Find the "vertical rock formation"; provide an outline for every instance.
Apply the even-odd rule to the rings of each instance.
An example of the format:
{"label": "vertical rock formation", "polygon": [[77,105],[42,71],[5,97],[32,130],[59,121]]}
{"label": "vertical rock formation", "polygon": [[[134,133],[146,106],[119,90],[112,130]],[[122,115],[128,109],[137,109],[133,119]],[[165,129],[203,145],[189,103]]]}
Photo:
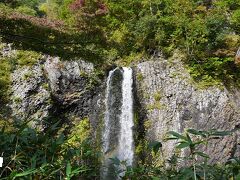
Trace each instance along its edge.
{"label": "vertical rock formation", "polygon": [[[198,88],[193,82],[189,74],[182,64],[180,57],[176,56],[168,60],[161,58],[141,63],[136,66],[135,71],[136,87],[137,97],[139,100],[141,108],[146,110],[145,115],[141,115],[146,118],[141,120],[145,123],[146,138],[149,140],[157,140],[162,142],[166,133],[169,131],[183,132],[187,128],[193,128],[199,130],[204,130],[215,129],[224,131],[225,130],[232,130],[240,126],[240,114],[239,110],[240,100],[239,91],[234,89],[235,93],[230,93],[224,86],[218,87],[211,87],[204,89]],[[225,162],[230,158],[234,156],[239,157],[240,148],[239,143],[239,134],[235,133],[231,136],[227,136],[216,140],[212,140],[208,149],[203,150],[211,156],[210,162],[214,163],[219,162]],[[166,158],[170,157],[173,153],[174,142],[163,143],[163,151]]]}
{"label": "vertical rock formation", "polygon": [[78,119],[89,118],[93,129],[97,129],[98,121],[101,111],[102,103],[101,99],[102,95],[103,84],[98,85],[98,87],[94,85],[93,78],[95,75],[93,64],[85,62],[81,60],[64,61],[60,61],[58,57],[54,57],[44,56],[37,64],[30,66],[24,66],[15,70],[12,75],[12,97],[11,95],[12,103],[11,105],[13,114],[18,120],[35,119],[34,126],[44,126],[44,121],[52,117],[56,117],[66,122]]}
{"label": "vertical rock formation", "polygon": [[12,75],[12,84],[11,89],[12,93],[11,97],[12,101],[11,106],[12,110],[12,114],[16,119],[20,120],[35,119],[40,121],[35,122],[33,126],[42,126],[42,120],[48,117],[52,107],[51,100],[51,94],[48,90],[48,85],[47,80],[44,75],[40,63],[31,67],[22,67],[14,71]]}

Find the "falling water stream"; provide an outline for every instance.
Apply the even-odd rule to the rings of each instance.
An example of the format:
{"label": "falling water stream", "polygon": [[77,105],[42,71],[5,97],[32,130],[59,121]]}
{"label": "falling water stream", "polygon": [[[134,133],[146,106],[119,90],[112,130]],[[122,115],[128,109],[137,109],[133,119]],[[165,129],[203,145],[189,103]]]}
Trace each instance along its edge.
{"label": "falling water stream", "polygon": [[[104,167],[102,171],[102,175],[101,179],[107,180],[120,179],[112,172],[116,171],[116,166],[112,165],[110,158],[116,158],[121,161],[125,161],[128,166],[132,166],[133,162],[134,155],[133,148],[134,145],[133,140],[133,133],[132,129],[134,124],[133,121],[133,97],[132,88],[133,82],[132,73],[132,69],[127,67],[117,68],[109,72],[109,75],[107,80],[106,97],[105,99],[106,109],[104,121],[103,144],[103,152],[105,157],[103,164]],[[123,175],[124,173],[119,174]]]}
{"label": "falling water stream", "polygon": [[133,103],[132,86],[133,82],[132,75],[132,69],[130,68],[123,67],[123,72],[122,93],[122,108],[120,120],[120,136],[118,152],[119,154],[118,158],[123,161],[124,160],[126,160],[128,165],[132,165],[134,152],[133,154],[133,135],[132,128],[134,124],[133,123]]}

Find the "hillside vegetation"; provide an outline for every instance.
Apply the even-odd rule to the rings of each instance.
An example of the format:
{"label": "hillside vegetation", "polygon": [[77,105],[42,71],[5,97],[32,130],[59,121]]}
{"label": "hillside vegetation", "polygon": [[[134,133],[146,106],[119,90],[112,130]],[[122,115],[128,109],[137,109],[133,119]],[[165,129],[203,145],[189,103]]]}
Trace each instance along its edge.
{"label": "hillside vegetation", "polygon": [[205,81],[207,85],[220,82],[230,82],[239,83],[239,68],[236,67],[233,59],[238,48],[240,40],[240,2],[237,0],[187,0],[121,0],[117,1],[107,0],[50,0],[46,2],[37,0],[33,1],[28,0],[20,1],[16,0],[10,1],[6,1],[0,4],[0,13],[0,33],[4,41],[8,42],[12,42],[19,48],[29,49],[42,52],[53,55],[57,55],[67,59],[71,57],[82,57],[93,62],[98,63],[111,62],[109,63],[119,62],[126,65],[142,57],[152,55],[159,51],[166,56],[171,56],[174,50],[179,49],[187,55],[186,63],[195,80]]}

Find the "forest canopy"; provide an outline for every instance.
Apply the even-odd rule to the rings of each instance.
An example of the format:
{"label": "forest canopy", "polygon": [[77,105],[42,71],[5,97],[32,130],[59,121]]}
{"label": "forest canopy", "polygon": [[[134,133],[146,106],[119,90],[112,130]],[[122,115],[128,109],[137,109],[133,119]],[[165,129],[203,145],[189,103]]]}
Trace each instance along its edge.
{"label": "forest canopy", "polygon": [[45,53],[52,55],[57,55],[67,59],[71,57],[82,57],[95,63],[112,62],[119,61],[124,64],[128,64],[137,59],[145,56],[152,55],[156,52],[160,52],[166,56],[170,56],[177,48],[187,55],[185,62],[190,66],[190,70],[196,80],[203,79],[207,80],[212,77],[217,78],[222,80],[230,74],[232,79],[238,79],[239,70],[234,63],[234,57],[240,42],[240,1],[236,0],[153,0],[53,0],[5,0],[0,5],[0,31],[3,41],[12,42],[19,48],[28,49]]}

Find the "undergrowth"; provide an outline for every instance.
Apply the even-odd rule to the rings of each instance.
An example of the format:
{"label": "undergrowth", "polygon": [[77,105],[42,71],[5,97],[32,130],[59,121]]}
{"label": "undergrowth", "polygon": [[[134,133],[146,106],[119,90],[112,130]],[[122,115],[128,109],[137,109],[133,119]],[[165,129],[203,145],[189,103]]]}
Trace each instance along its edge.
{"label": "undergrowth", "polygon": [[[58,132],[61,128],[58,123],[56,123],[47,128],[44,132],[37,131],[36,129],[29,127],[27,122],[25,123],[12,123],[10,128],[6,126],[1,126],[0,133],[0,154],[4,159],[4,164],[0,171],[0,175],[1,179],[65,179],[69,180],[78,177],[85,179],[95,179],[100,176],[98,170],[99,168],[99,153],[93,148],[93,144],[89,138],[85,137],[80,141],[78,141],[78,135],[74,132],[69,133]],[[86,125],[86,119],[78,127],[83,123],[83,129]]]}

